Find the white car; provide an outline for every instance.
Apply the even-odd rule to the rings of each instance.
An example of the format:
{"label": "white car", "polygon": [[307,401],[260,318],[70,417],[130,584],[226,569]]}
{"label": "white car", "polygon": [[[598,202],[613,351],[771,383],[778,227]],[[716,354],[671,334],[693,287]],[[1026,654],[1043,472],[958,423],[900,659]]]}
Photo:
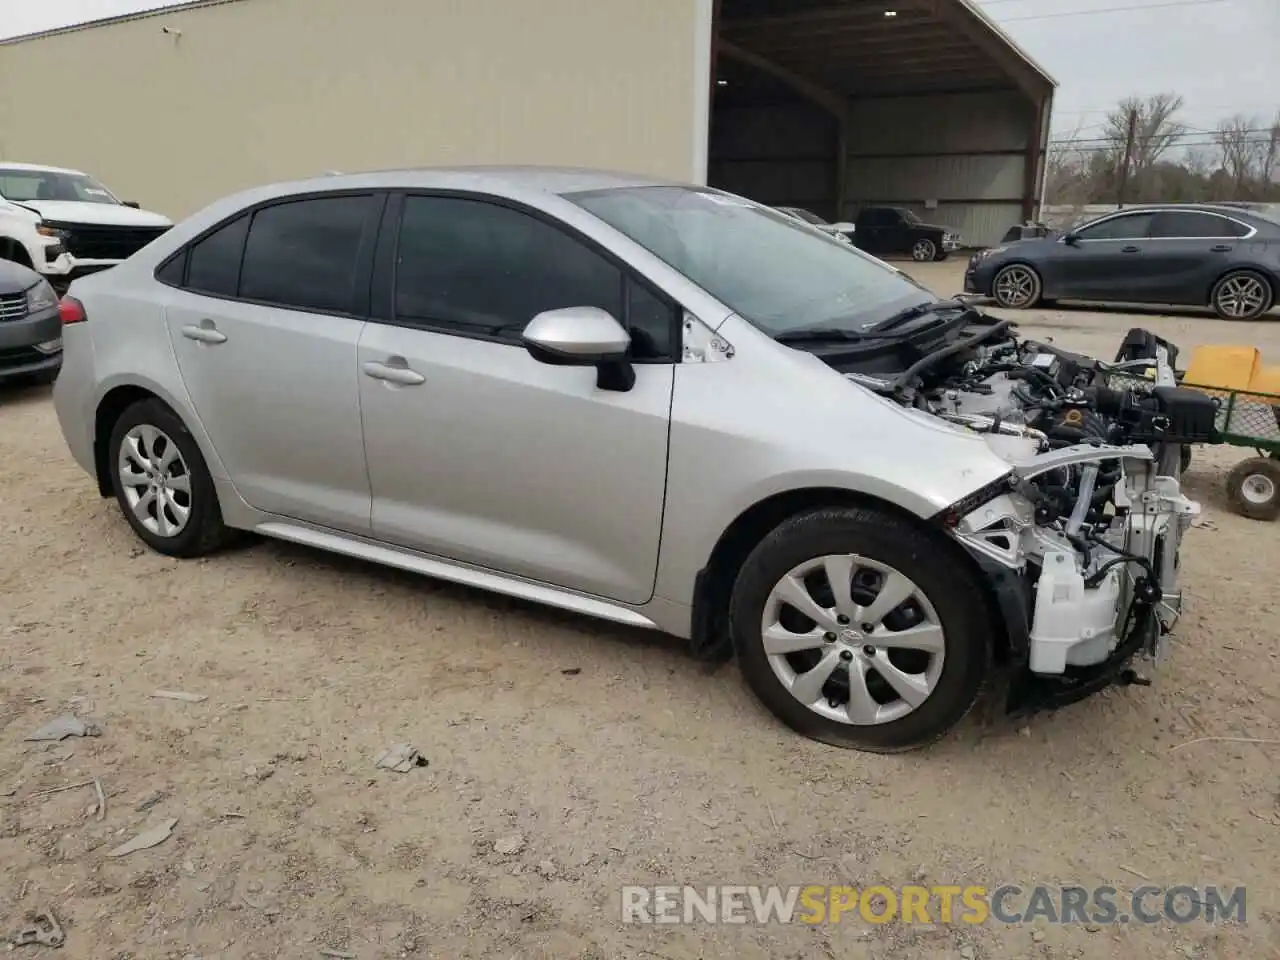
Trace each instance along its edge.
{"label": "white car", "polygon": [[138,208],[137,204],[123,202],[93,177],[77,170],[28,164],[0,162],[0,258],[30,267],[60,288],[76,277],[111,267],[121,262],[173,226],[170,218]]}

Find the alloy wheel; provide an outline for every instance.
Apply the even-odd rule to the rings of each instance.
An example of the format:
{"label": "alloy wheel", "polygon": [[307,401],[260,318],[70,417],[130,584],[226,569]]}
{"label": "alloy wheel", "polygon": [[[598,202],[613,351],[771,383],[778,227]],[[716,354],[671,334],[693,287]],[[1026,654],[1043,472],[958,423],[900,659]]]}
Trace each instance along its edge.
{"label": "alloy wheel", "polygon": [[824,718],[851,725],[877,725],[893,722],[921,707],[937,687],[945,656],[946,638],[938,616],[926,595],[911,579],[889,565],[860,556],[847,554],[817,557],[791,569],[772,589],[762,612],[761,631],[764,650],[775,676],[797,701]]}
{"label": "alloy wheel", "polygon": [[127,431],[119,448],[118,473],[125,501],[139,523],[149,531],[161,537],[176,537],[185,529],[191,514],[192,498],[190,472],[178,446],[167,433],[150,424],[140,424]]}
{"label": "alloy wheel", "polygon": [[1034,299],[1038,282],[1036,276],[1027,268],[1019,266],[1011,266],[1002,271],[995,281],[995,298],[1003,307],[1020,308],[1029,305]]}
{"label": "alloy wheel", "polygon": [[1261,312],[1266,305],[1268,291],[1260,279],[1246,274],[1227,278],[1220,286],[1217,295],[1218,308],[1224,315],[1235,318],[1249,318]]}
{"label": "alloy wheel", "polygon": [[933,242],[927,239],[922,239],[913,244],[912,253],[913,260],[920,262],[932,261],[936,254],[936,248]]}

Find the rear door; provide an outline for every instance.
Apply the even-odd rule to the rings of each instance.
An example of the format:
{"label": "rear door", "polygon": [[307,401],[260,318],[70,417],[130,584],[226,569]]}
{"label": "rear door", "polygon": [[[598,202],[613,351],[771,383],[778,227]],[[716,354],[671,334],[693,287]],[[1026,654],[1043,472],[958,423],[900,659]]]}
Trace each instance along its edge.
{"label": "rear door", "polygon": [[[375,301],[375,316],[359,341],[360,401],[373,503],[373,532],[381,541],[622,602],[643,603],[653,595],[664,504],[671,402],[679,338],[676,304],[550,216],[484,196],[412,194],[395,199],[378,257],[380,278],[386,263],[386,304]],[[591,305],[610,312],[630,328],[637,381],[629,392],[601,390],[594,368],[551,366],[536,361],[519,342],[524,327],[541,310]]]}
{"label": "rear door", "polygon": [[1223,215],[1199,210],[1165,210],[1157,214],[1152,224],[1148,246],[1144,254],[1151,282],[1150,300],[1178,304],[1206,304],[1213,284],[1226,268],[1232,252],[1252,230],[1248,225]]}
{"label": "rear door", "polygon": [[356,533],[368,533],[371,500],[365,467],[357,379],[357,345],[367,311],[370,266],[384,197],[378,193],[330,194],[276,201],[243,214],[196,241],[188,249],[166,311],[170,337],[182,377],[197,414],[238,492],[250,505],[264,511]]}
{"label": "rear door", "polygon": [[1054,263],[1054,278],[1046,278],[1046,286],[1056,297],[1122,301],[1142,301],[1150,298],[1143,293],[1151,284],[1148,273],[1152,265],[1144,257],[1149,245],[1148,234],[1154,215],[1147,210],[1110,216],[1076,231],[1074,244],[1059,241],[1065,247]]}

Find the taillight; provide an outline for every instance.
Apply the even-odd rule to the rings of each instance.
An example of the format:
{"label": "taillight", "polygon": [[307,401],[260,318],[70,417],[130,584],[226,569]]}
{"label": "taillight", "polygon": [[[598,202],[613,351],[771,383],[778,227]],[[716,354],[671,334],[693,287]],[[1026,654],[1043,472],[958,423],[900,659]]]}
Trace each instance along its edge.
{"label": "taillight", "polygon": [[59,315],[63,325],[68,325],[86,321],[87,315],[82,303],[74,297],[64,296],[59,303]]}

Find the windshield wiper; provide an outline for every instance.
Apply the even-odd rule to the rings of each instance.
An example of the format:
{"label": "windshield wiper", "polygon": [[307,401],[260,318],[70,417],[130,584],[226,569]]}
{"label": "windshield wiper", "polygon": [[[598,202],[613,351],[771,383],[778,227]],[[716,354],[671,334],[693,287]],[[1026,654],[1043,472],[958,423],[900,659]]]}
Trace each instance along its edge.
{"label": "windshield wiper", "polygon": [[950,311],[957,310],[976,312],[972,306],[954,299],[948,299],[939,301],[927,302],[908,307],[893,314],[870,328],[871,332],[879,333],[888,330],[924,316]]}
{"label": "windshield wiper", "polygon": [[825,327],[814,328],[790,331],[778,334],[774,339],[780,343],[787,344],[859,341],[865,339],[865,333],[853,331],[841,328]]}

